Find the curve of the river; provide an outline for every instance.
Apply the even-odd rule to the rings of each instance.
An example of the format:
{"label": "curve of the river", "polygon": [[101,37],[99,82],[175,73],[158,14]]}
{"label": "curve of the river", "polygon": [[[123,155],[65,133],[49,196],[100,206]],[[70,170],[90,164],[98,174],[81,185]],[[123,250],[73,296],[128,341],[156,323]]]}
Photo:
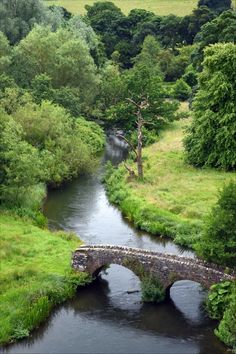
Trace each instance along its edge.
{"label": "curve of the river", "polygon": [[[171,299],[162,304],[155,305],[141,303],[140,292],[128,294],[126,290],[140,290],[139,280],[130,270],[112,264],[109,269],[90,285],[79,290],[74,299],[57,308],[46,322],[27,339],[8,347],[5,351],[11,353],[146,353],[169,354],[226,354],[226,348],[218,341],[213,332],[216,323],[207,318],[203,307],[204,299],[206,294],[199,284],[191,282],[187,280],[175,283],[171,290]],[[171,240],[161,239],[136,230],[123,218],[117,208],[110,204],[100,179],[104,164],[109,159],[115,164],[122,160],[127,152],[113,137],[107,145],[106,152],[102,160],[101,166],[93,176],[83,176],[58,190],[50,191],[44,209],[52,228],[61,228],[74,231],[88,244],[106,244],[123,245],[194,257],[191,252],[183,250],[174,244]]]}

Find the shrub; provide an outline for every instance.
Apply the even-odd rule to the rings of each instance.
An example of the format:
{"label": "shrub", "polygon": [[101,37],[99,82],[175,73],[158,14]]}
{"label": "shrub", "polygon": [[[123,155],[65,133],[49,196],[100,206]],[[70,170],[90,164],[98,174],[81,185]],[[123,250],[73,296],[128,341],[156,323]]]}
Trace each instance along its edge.
{"label": "shrub", "polygon": [[236,189],[236,181],[232,182],[225,186],[220,194],[219,199],[216,205],[213,209],[207,221],[205,229],[202,237],[197,244],[197,250],[199,255],[209,261],[217,263],[226,266],[235,267],[236,263]]}
{"label": "shrub", "polygon": [[207,300],[207,309],[209,313],[212,318],[220,320],[220,323],[218,327],[215,331],[215,333],[219,338],[222,341],[226,344],[236,349],[236,283],[227,281],[222,283],[216,284],[212,286]]}
{"label": "shrub", "polygon": [[142,300],[145,302],[159,302],[164,301],[165,297],[165,290],[161,284],[160,283],[158,279],[152,276],[147,276],[143,278],[141,284],[142,296]]}
{"label": "shrub", "polygon": [[191,93],[191,89],[189,85],[182,79],[178,79],[173,87],[173,96],[178,99],[183,101],[188,99]]}

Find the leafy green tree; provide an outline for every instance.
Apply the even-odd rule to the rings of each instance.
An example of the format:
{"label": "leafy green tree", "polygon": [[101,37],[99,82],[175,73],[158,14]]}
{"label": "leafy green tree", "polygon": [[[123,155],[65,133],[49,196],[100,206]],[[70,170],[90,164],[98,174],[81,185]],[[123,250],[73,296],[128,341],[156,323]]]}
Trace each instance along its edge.
{"label": "leafy green tree", "polygon": [[67,21],[71,19],[72,15],[72,13],[70,12],[64,7],[56,5],[53,5],[49,6],[49,8],[52,12],[55,8],[56,10],[59,9],[59,10],[62,14],[63,18]]}
{"label": "leafy green tree", "polygon": [[0,115],[0,184],[0,203],[12,206],[21,206],[21,202],[24,195],[26,193],[34,186],[40,182],[43,178],[42,174],[43,168],[37,149],[32,146],[24,140],[24,135],[23,130],[19,124],[15,122],[12,118],[1,112]]}
{"label": "leafy green tree", "polygon": [[217,203],[210,214],[204,233],[197,246],[198,254],[206,260],[230,267],[234,268],[236,263],[236,222],[235,224],[236,216],[236,182],[234,181],[224,187],[220,195]]}
{"label": "leafy green tree", "polygon": [[229,10],[231,7],[231,0],[199,0],[198,5],[198,7],[202,6],[206,6],[212,10],[218,13],[220,13],[224,11]]}
{"label": "leafy green tree", "polygon": [[203,25],[213,20],[216,16],[215,12],[213,11],[209,8],[205,6],[200,6],[192,11],[192,13],[183,17],[181,23],[181,33],[184,43],[188,44],[192,44],[194,41],[195,36],[197,35]]}
{"label": "leafy green tree", "polygon": [[51,32],[50,28],[38,26],[31,31],[26,38],[22,40],[15,50],[13,58],[13,64],[11,70],[18,84],[24,87],[29,87],[36,76],[45,74],[51,78],[53,88],[58,88],[67,86],[76,87],[83,102],[89,105],[95,96],[98,79],[96,73],[96,68],[93,60],[89,52],[89,49],[84,40],[76,37],[72,37],[70,30],[64,29],[60,29],[55,32]]}
{"label": "leafy green tree", "polygon": [[235,110],[236,94],[236,63],[235,59],[236,53],[236,45],[232,43],[216,44],[205,49],[205,58],[203,64],[203,71],[199,77],[199,88],[193,106],[194,113],[193,120],[188,135],[185,140],[185,145],[187,160],[192,164],[196,166],[202,166],[206,165],[230,170],[236,168],[236,114]]}
{"label": "leafy green tree", "polygon": [[103,43],[104,43],[107,56],[110,57],[114,50],[121,36],[123,40],[128,34],[129,37],[129,29],[125,27],[123,23],[126,19],[125,15],[121,11],[116,5],[108,1],[102,2],[95,2],[92,6],[86,5],[85,7],[87,11],[87,17],[90,24],[96,33],[100,35]]}
{"label": "leafy green tree", "polygon": [[[70,179],[76,176],[80,173],[90,170],[93,164],[94,159],[94,146],[99,145],[96,138],[93,139],[92,146],[90,146],[90,141],[88,135],[93,132],[89,129],[88,124],[82,119],[76,121],[70,116],[64,108],[47,101],[42,101],[40,106],[30,101],[18,109],[13,115],[14,120],[22,127],[25,139],[28,143],[39,150],[41,160],[43,161],[45,173],[45,179],[48,184],[57,185],[61,183],[65,180]],[[97,137],[104,142],[102,133],[96,124],[91,125],[92,129],[97,130]],[[83,137],[79,126],[84,124],[87,128],[87,134]]]}
{"label": "leafy green tree", "polygon": [[13,78],[5,74],[1,74],[0,77],[0,91],[3,91],[0,93],[0,97],[1,99],[4,95],[3,92],[8,88],[12,88],[16,87],[16,84]]}
{"label": "leafy green tree", "polygon": [[42,74],[35,76],[36,77],[32,80],[31,89],[31,93],[36,103],[40,103],[44,100],[51,100],[53,99],[53,95],[52,80],[48,75],[44,74]]}
{"label": "leafy green tree", "polygon": [[39,0],[19,0],[21,1],[13,0],[1,0],[0,13],[0,30],[6,35],[12,45],[18,42],[28,34],[35,24],[40,23],[47,23],[49,19],[50,11],[44,5],[43,1]]}
{"label": "leafy green tree", "polygon": [[224,12],[219,16],[202,26],[201,30],[198,33],[195,38],[195,42],[197,43],[197,46],[193,56],[193,62],[196,68],[201,68],[201,64],[203,60],[203,55],[204,49],[211,44],[220,43],[227,43],[231,42],[236,43],[236,11],[228,11]]}
{"label": "leafy green tree", "polygon": [[197,73],[195,69],[194,69],[192,64],[190,64],[186,69],[184,74],[183,77],[184,81],[192,88],[196,86],[198,82],[197,77]]}
{"label": "leafy green tree", "polygon": [[154,69],[154,72],[157,71],[160,73],[159,60],[160,46],[158,42],[156,40],[154,36],[148,35],[145,39],[142,46],[142,50],[140,54],[136,56],[134,62],[137,64],[145,65],[146,66]]}
{"label": "leafy green tree", "polygon": [[[118,66],[111,63],[107,63],[107,65],[102,69],[101,74],[101,79],[100,83],[99,90],[96,102],[96,117],[101,116],[102,119],[106,118],[106,113],[109,108],[117,105],[120,101],[125,99],[126,89],[126,84],[119,70]],[[113,121],[111,121],[111,125],[113,125]]]}
{"label": "leafy green tree", "polygon": [[100,66],[104,63],[105,59],[105,55],[104,48],[100,40],[97,35],[93,29],[90,25],[86,23],[80,15],[75,15],[68,21],[67,26],[67,27],[71,32],[71,36],[73,37],[82,39],[88,46],[91,54],[95,62],[98,66]]}
{"label": "leafy green tree", "polygon": [[159,47],[158,44],[153,37],[148,36],[144,42],[141,54],[137,56],[135,66],[123,74],[124,90],[123,99],[116,103],[116,105],[110,107],[107,112],[108,117],[116,124],[131,130],[136,127],[136,123],[135,108],[131,101],[132,101],[139,105],[144,101],[148,103],[142,111],[143,119],[150,125],[150,129],[157,129],[162,126],[166,122],[174,119],[174,113],[177,107],[175,102],[170,102],[166,100],[166,93],[163,87],[163,77],[159,67],[158,58]]}
{"label": "leafy green tree", "polygon": [[178,79],[180,80],[177,80],[173,87],[173,96],[178,99],[183,101],[188,99],[191,93],[191,89],[190,86],[182,79]]}
{"label": "leafy green tree", "polygon": [[5,35],[1,32],[0,33],[0,72],[2,73],[6,71],[9,67],[11,62],[11,49],[8,41]]}

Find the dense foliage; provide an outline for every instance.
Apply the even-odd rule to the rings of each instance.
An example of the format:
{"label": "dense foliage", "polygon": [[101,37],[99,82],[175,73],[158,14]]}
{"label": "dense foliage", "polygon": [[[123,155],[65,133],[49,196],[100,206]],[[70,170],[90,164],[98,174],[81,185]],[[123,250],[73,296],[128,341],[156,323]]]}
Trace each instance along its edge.
{"label": "dense foliage", "polygon": [[231,0],[199,0],[198,5],[199,6],[206,6],[211,9],[219,13],[229,9],[231,8]]}
{"label": "dense foliage", "polygon": [[210,215],[203,235],[197,247],[199,255],[208,260],[209,261],[233,268],[236,264],[236,222],[235,224],[236,216],[236,182],[232,182],[224,188],[221,193],[218,201],[216,205],[213,209]]}
{"label": "dense foliage", "polygon": [[193,105],[194,115],[192,124],[185,142],[185,146],[187,154],[187,158],[190,163],[197,166],[211,166],[230,170],[236,168],[236,111],[235,107],[236,97],[236,63],[235,59],[236,51],[236,45],[232,43],[226,44],[218,44],[208,47],[205,51],[205,59],[203,63],[203,71],[199,77],[199,88]]}
{"label": "dense foliage", "polygon": [[27,198],[29,198],[33,191],[39,183],[45,183],[53,185],[57,185],[61,183],[65,180],[76,176],[80,173],[88,171],[93,167],[95,154],[102,149],[104,142],[102,130],[94,123],[90,123],[81,118],[76,120],[71,117],[63,108],[53,104],[48,101],[42,101],[41,105],[34,104],[29,96],[25,96],[23,101],[10,115],[5,112],[1,112],[0,117],[1,130],[0,131],[0,159],[1,169],[0,180],[1,184],[0,195],[0,202],[4,204],[20,206],[24,205]]}
{"label": "dense foliage", "polygon": [[158,279],[151,276],[146,276],[142,279],[141,284],[142,296],[142,300],[145,302],[153,302],[157,303],[163,301],[164,301],[166,294],[165,295],[165,290],[161,284],[160,283]]}
{"label": "dense foliage", "polygon": [[220,321],[219,327],[215,331],[216,335],[224,342],[228,345],[236,349],[236,283],[228,282],[225,282],[214,285],[211,289],[207,301],[207,309],[211,317]]}
{"label": "dense foliage", "polygon": [[60,8],[47,8],[41,0],[22,0],[18,1],[14,0],[1,0],[0,9],[0,29],[8,38],[11,44],[14,44],[18,42],[23,38],[31,31],[35,24],[48,24],[55,28],[59,26],[63,21],[63,11],[60,10]]}

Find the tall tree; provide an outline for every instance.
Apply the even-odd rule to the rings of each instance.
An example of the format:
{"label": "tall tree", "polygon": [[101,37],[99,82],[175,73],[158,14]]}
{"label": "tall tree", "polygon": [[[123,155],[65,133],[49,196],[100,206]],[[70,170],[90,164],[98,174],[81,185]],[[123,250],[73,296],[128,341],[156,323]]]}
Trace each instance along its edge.
{"label": "tall tree", "polygon": [[235,108],[236,96],[236,45],[232,43],[225,43],[223,44],[216,44],[208,47],[205,51],[205,58],[203,64],[203,70],[199,77],[199,90],[193,105],[194,115],[188,136],[185,140],[185,145],[188,161],[192,164],[198,166],[202,166],[206,165],[221,168],[228,170],[236,169],[236,112]]}
{"label": "tall tree", "polygon": [[55,14],[57,19],[57,25],[61,25],[59,19],[63,18],[63,14],[58,12],[50,11],[50,9],[45,6],[42,0],[1,0],[0,7],[0,30],[6,35],[12,45],[18,42],[28,34],[35,24],[40,23],[48,24],[52,23],[55,27]]}
{"label": "tall tree", "polygon": [[231,8],[231,0],[199,0],[198,5],[198,7],[202,6],[206,6],[212,10],[218,13],[220,13],[227,10]]}
{"label": "tall tree", "polygon": [[194,40],[197,45],[196,51],[194,53],[193,58],[193,62],[196,67],[201,68],[201,64],[203,60],[203,53],[204,49],[211,44],[217,43],[222,42],[220,43],[236,42],[236,12],[231,10],[224,12],[219,16],[203,25]]}
{"label": "tall tree", "polygon": [[32,81],[37,75],[44,74],[48,75],[52,80],[52,84],[53,88],[58,88],[66,86],[76,87],[84,104],[90,104],[96,93],[96,89],[98,81],[96,70],[93,59],[90,54],[89,49],[85,41],[77,36],[73,37],[70,30],[66,29],[60,29],[53,33],[49,27],[42,27],[38,26],[30,32],[26,38],[21,41],[19,45],[15,48],[13,58],[13,64],[11,70],[18,84],[24,87],[29,87]]}

